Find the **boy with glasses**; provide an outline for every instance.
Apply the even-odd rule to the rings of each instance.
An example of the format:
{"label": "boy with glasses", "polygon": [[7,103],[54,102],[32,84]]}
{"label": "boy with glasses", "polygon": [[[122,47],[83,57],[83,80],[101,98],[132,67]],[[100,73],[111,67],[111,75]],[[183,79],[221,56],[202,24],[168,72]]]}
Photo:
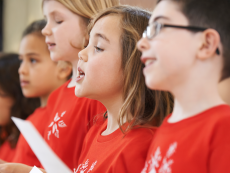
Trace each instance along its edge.
{"label": "boy with glasses", "polygon": [[142,172],[155,173],[225,173],[230,172],[230,107],[224,103],[218,93],[218,83],[230,76],[229,67],[230,69],[230,9],[230,0],[160,0],[153,13],[146,31],[143,34],[143,38],[139,41],[138,46],[142,53],[142,61],[145,65],[144,73],[147,86],[152,89],[169,91],[175,96],[174,112],[166,118],[157,132],[150,148],[145,167]]}

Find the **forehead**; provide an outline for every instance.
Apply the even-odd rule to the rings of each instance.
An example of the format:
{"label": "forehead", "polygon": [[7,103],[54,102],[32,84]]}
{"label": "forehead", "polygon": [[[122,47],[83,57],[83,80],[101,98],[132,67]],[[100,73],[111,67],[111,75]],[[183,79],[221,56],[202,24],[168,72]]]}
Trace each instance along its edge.
{"label": "forehead", "polygon": [[37,34],[30,34],[26,36],[22,39],[22,40],[20,44],[20,46],[19,53],[22,54],[27,54],[29,52],[35,52],[39,53],[39,54],[43,52],[47,52],[49,53],[47,46],[45,42],[45,37],[36,35]]}
{"label": "forehead", "polygon": [[44,0],[43,7],[43,13],[46,15],[50,13],[58,11],[63,12],[68,12],[69,10],[63,5],[59,2],[55,0],[46,0],[45,2]]}
{"label": "forehead", "polygon": [[[188,21],[187,19],[181,11],[179,3],[175,2],[171,0],[163,0],[159,2],[156,7],[153,11],[150,21],[150,23],[154,22],[154,21],[157,17],[162,16],[168,18],[168,20],[174,23],[174,22],[180,24],[177,22],[184,22],[188,23]],[[165,20],[164,18],[163,20]]]}
{"label": "forehead", "polygon": [[94,36],[92,35],[99,33],[105,34],[108,39],[110,40],[117,39],[115,38],[119,39],[121,34],[121,26],[120,24],[121,16],[117,15],[107,15],[98,20],[95,24],[91,31],[90,36]]}

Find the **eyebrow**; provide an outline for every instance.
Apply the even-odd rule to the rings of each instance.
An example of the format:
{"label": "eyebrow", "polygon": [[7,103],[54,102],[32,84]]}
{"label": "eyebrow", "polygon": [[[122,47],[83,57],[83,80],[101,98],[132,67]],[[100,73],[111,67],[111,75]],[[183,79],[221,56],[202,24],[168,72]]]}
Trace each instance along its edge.
{"label": "eyebrow", "polygon": [[19,54],[19,58],[21,58],[23,56],[39,56],[39,54],[37,53],[26,53],[25,55]]}
{"label": "eyebrow", "polygon": [[110,43],[109,39],[104,35],[100,33],[96,33],[95,36],[96,37],[97,37],[101,38]]}
{"label": "eyebrow", "polygon": [[[58,15],[61,15],[59,11],[55,10],[54,10],[48,14],[52,16]],[[43,16],[46,18],[46,15]]]}
{"label": "eyebrow", "polygon": [[163,16],[158,16],[156,17],[152,20],[149,22],[151,23],[155,22],[160,19],[162,19],[171,20],[167,17]]}

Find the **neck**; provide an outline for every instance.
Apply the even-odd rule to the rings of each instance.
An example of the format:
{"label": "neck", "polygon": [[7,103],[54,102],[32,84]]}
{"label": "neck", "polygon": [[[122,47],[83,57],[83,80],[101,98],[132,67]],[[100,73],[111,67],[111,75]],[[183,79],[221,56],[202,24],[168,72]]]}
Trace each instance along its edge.
{"label": "neck", "polygon": [[119,94],[121,95],[106,97],[110,99],[109,100],[105,100],[101,101],[105,106],[107,109],[108,120],[107,129],[101,134],[104,135],[108,135],[112,133],[119,128],[119,126],[118,122],[121,108],[124,102],[123,99],[122,94]]}
{"label": "neck", "polygon": [[76,68],[78,65],[78,60],[80,59],[76,58],[73,60],[69,62],[72,64],[72,77],[70,83],[68,84],[68,88],[70,88],[75,87],[76,83],[77,73],[77,68]]}
{"label": "neck", "polygon": [[209,82],[206,77],[205,81],[204,79],[190,78],[188,79],[196,79],[196,81],[192,80],[188,81],[179,87],[176,87],[176,89],[172,91],[173,94],[175,98],[174,103],[174,109],[172,115],[169,120],[171,123],[180,121],[181,120],[194,116],[199,113],[210,108],[224,103],[220,97],[218,91],[218,80],[213,80],[211,76]]}
{"label": "neck", "polygon": [[40,101],[41,105],[40,107],[42,107],[42,108],[46,106],[47,104],[48,99],[49,95],[44,96],[40,97]]}

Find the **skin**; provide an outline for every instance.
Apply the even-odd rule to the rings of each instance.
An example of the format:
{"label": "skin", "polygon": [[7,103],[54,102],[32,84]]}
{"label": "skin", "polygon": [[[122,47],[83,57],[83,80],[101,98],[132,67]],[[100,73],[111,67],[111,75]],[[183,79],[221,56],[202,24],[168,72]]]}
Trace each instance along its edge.
{"label": "skin", "polygon": [[[224,103],[218,93],[218,83],[221,75],[222,65],[222,58],[215,53],[218,46],[222,52],[219,33],[212,29],[208,29],[203,32],[197,32],[195,33],[184,29],[168,28],[163,28],[157,36],[150,40],[146,38],[142,38],[137,45],[139,50],[142,52],[142,61],[146,66],[143,71],[146,79],[146,84],[149,88],[154,89],[170,91],[174,95],[175,99],[174,111],[171,117],[168,121],[172,123],[177,122],[195,115],[207,109]],[[156,7],[149,22],[150,23],[156,21],[164,24],[188,26],[189,24],[188,20],[181,12],[177,3],[170,1],[161,1]]]}
{"label": "skin", "polygon": [[[46,37],[46,42],[48,46],[50,53],[51,59],[55,61],[63,60],[64,61],[69,61],[73,66],[77,66],[78,60],[78,54],[84,47],[87,42],[85,38],[87,37],[87,24],[84,18],[72,12],[59,2],[55,1],[44,1],[43,10],[44,15],[47,20],[47,26],[42,30],[42,34]],[[70,83],[68,87],[71,87],[75,86],[75,79],[77,75],[77,71],[73,70],[73,79]],[[50,43],[55,44],[54,46],[51,46]]]}
{"label": "skin", "polygon": [[230,84],[230,78],[228,78],[220,82],[219,87],[219,92],[222,99],[229,105],[230,105],[230,94],[229,90],[230,86],[229,88]]}
{"label": "skin", "polygon": [[7,125],[10,119],[10,110],[14,103],[14,99],[8,96],[0,89],[0,111],[1,109],[0,114],[0,126],[4,126]]}
{"label": "skin", "polygon": [[86,75],[82,77],[78,76],[76,85],[75,90],[75,95],[79,97],[85,97],[97,100],[104,104],[108,111],[108,124],[107,128],[103,133],[103,135],[107,135],[118,129],[119,127],[117,120],[119,116],[119,111],[124,101],[123,98],[123,72],[121,68],[122,51],[120,41],[120,37],[122,32],[120,28],[120,16],[114,15],[110,15],[102,18],[98,20],[90,33],[90,38],[88,46],[83,50],[79,54],[80,59],[78,65],[78,69],[80,68]]}
{"label": "skin", "polygon": [[50,59],[49,52],[45,43],[44,37],[35,34],[31,34],[24,37],[21,42],[19,51],[20,57],[19,57],[22,62],[19,69],[20,80],[23,93],[25,97],[39,97],[41,101],[41,105],[42,107],[46,106],[47,99],[51,92],[54,90],[66,81],[66,79],[61,77],[61,69],[58,67],[56,62],[54,62]]}

